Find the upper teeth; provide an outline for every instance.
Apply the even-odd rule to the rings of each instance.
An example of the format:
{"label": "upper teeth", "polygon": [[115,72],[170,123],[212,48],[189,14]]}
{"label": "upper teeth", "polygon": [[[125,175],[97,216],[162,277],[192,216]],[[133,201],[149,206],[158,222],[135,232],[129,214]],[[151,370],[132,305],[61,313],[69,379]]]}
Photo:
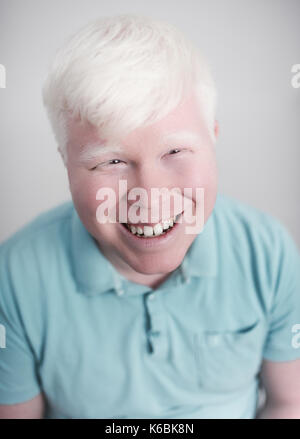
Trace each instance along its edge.
{"label": "upper teeth", "polygon": [[157,224],[154,226],[142,226],[144,227],[138,226],[136,227],[132,225],[128,225],[130,230],[133,234],[143,235],[147,237],[155,236],[159,236],[160,235],[166,230],[171,227],[173,227],[175,221],[179,218],[180,214],[175,217],[171,218],[170,219]]}

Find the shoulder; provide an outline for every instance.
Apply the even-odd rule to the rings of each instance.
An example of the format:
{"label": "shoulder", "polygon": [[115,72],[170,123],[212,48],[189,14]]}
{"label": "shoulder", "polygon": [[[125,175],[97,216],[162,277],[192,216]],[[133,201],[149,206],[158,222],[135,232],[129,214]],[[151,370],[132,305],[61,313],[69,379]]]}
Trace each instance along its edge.
{"label": "shoulder", "polygon": [[275,291],[281,279],[295,278],[300,270],[300,255],[299,250],[287,227],[278,219],[270,214],[226,195],[219,194],[216,201],[214,212],[214,219],[219,253],[224,262],[226,271],[230,267],[237,266],[247,276],[254,280],[256,287],[265,291]]}
{"label": "shoulder", "polygon": [[33,219],[4,241],[0,243],[0,269],[1,273],[9,271],[13,272],[21,268],[24,274],[27,267],[34,262],[40,264],[56,252],[65,245],[67,234],[74,208],[73,201],[67,201],[37,215]]}
{"label": "shoulder", "polygon": [[74,207],[72,201],[67,201],[37,215],[29,222],[23,226],[17,231],[9,237],[0,243],[0,251],[3,251],[9,248],[20,245],[25,244],[33,239],[37,238],[41,233],[47,233],[51,228],[53,229],[59,227],[61,223],[70,218],[72,214]]}
{"label": "shoulder", "polygon": [[293,240],[287,228],[279,219],[267,212],[257,208],[251,205],[224,194],[218,194],[214,210],[216,229],[217,233],[222,234],[224,239],[229,238],[243,247],[245,245],[250,246],[257,251],[266,252],[271,249],[274,249],[274,246],[282,244],[282,241]]}

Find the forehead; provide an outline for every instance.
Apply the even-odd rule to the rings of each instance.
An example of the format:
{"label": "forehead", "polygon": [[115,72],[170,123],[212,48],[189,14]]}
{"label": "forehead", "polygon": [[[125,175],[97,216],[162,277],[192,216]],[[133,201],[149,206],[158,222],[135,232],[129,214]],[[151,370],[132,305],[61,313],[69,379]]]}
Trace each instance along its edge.
{"label": "forehead", "polygon": [[72,146],[72,151],[84,157],[92,156],[97,153],[102,149],[102,152],[121,151],[123,146],[132,145],[137,145],[140,147],[148,141],[153,145],[160,145],[172,142],[180,142],[185,141],[194,142],[199,141],[201,137],[203,138],[205,127],[198,101],[195,99],[195,95],[191,95],[180,103],[177,107],[167,114],[165,117],[151,125],[137,128],[122,138],[107,138],[103,137],[97,128],[88,122],[80,123],[76,120],[70,118],[68,128],[68,144]]}

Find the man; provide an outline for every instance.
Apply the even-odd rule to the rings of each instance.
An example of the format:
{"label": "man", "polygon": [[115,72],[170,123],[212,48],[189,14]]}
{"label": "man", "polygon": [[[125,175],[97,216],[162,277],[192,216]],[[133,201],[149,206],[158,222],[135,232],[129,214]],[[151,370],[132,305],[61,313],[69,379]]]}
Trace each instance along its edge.
{"label": "man", "polygon": [[[0,323],[6,327],[6,347],[0,350],[0,417],[95,418],[255,418],[260,378],[268,399],[260,417],[300,417],[300,352],[297,332],[300,321],[300,256],[295,244],[283,225],[273,217],[218,193],[215,148],[218,126],[215,120],[215,88],[207,66],[197,50],[172,26],[142,17],[122,15],[98,20],[75,34],[57,54],[44,87],[44,100],[68,175],[72,200],[40,215],[0,246]],[[166,199],[153,197],[154,188],[171,192],[168,212]]]}

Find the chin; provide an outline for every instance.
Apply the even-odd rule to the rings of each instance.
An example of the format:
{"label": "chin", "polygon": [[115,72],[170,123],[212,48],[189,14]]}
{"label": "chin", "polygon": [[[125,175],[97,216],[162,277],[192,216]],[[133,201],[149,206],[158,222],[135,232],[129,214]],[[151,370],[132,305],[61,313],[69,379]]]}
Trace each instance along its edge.
{"label": "chin", "polygon": [[132,262],[133,261],[127,261],[127,264],[131,266],[132,269],[141,274],[148,275],[162,274],[166,274],[170,273],[176,269],[181,263],[183,259],[184,255],[180,258],[172,258],[172,260],[168,259],[168,261],[165,256],[150,258],[142,258],[143,260],[136,261]]}

